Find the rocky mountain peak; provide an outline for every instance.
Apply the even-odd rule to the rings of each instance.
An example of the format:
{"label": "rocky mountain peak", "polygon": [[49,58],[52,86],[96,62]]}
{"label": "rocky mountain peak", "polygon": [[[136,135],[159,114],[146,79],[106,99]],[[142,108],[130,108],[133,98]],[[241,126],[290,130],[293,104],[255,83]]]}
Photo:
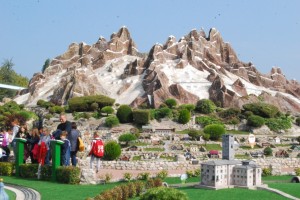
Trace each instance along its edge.
{"label": "rocky mountain peak", "polygon": [[31,80],[27,90],[15,100],[21,103],[34,105],[38,99],[49,100],[57,104],[65,104],[70,97],[101,94],[115,98],[117,103],[138,106],[142,104],[147,104],[152,107],[157,107],[168,98],[175,98],[179,104],[184,103],[194,103],[200,99],[207,98],[224,107],[240,107],[245,103],[259,101],[263,98],[267,102],[277,105],[283,111],[300,112],[300,84],[294,80],[290,81],[286,79],[280,68],[274,67],[269,74],[265,75],[259,72],[251,62],[246,63],[239,60],[234,50],[228,42],[224,42],[220,32],[214,28],[210,29],[207,37],[203,29],[199,30],[193,29],[177,41],[173,35],[169,36],[164,44],[155,44],[146,55],[139,53],[127,27],[122,27],[118,32],[112,34],[109,41],[102,37],[97,40],[95,44],[89,45],[82,42],[70,44],[65,53],[54,58],[44,73],[36,73]]}

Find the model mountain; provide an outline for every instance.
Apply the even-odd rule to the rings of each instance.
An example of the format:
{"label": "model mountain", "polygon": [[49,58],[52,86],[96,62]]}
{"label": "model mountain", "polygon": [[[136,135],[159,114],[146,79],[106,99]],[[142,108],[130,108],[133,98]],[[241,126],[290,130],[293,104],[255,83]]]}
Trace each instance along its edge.
{"label": "model mountain", "polygon": [[260,101],[273,104],[281,109],[281,111],[300,112],[300,86],[298,82],[293,80],[287,80],[279,68],[273,68],[270,73],[265,75],[259,72],[251,62],[247,63],[240,61],[230,44],[223,41],[220,33],[213,27],[207,35],[203,30],[193,30],[177,41],[174,36],[169,36],[164,44],[155,44],[147,54],[140,53],[127,28],[123,26],[117,33],[113,33],[108,41],[101,36],[94,45],[72,43],[64,54],[58,56],[52,60],[49,67],[42,73],[37,73],[32,77],[27,90],[22,91],[20,96],[15,99],[18,103],[23,103],[27,105],[35,105],[40,98],[58,104],[66,104],[69,98],[80,96],[100,94],[114,98],[118,104],[129,104],[135,107],[145,103],[156,108],[168,98],[174,98],[180,103],[195,103],[200,99],[211,99],[218,105],[224,107],[240,107],[246,103]]}

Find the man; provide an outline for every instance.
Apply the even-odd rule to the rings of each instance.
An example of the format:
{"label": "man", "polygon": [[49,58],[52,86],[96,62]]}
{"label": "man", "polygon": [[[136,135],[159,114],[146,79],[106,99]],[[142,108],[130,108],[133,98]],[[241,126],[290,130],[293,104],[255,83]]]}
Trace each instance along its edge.
{"label": "man", "polygon": [[57,126],[57,130],[58,129],[62,131],[67,131],[68,133],[69,134],[70,134],[72,127],[71,122],[67,120],[66,116],[65,114],[61,114],[60,117],[60,121],[61,123]]}

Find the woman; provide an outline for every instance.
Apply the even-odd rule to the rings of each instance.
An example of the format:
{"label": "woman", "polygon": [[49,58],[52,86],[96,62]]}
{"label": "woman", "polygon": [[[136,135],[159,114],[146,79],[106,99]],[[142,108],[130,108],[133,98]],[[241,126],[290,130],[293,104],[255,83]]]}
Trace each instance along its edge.
{"label": "woman", "polygon": [[13,149],[14,156],[16,157],[16,142],[15,138],[16,138],[19,131],[20,126],[19,125],[19,121],[16,117],[11,123],[12,128],[12,132],[11,145]]}
{"label": "woman", "polygon": [[77,126],[75,122],[72,122],[71,125],[72,128],[70,132],[67,137],[68,141],[69,140],[71,144],[71,160],[72,166],[76,166],[77,162],[76,156],[78,149],[77,150],[78,142],[78,137],[81,137],[81,134],[79,130],[77,130]]}
{"label": "woman", "polygon": [[31,134],[29,134],[27,138],[26,137],[28,146],[30,158],[31,159],[31,163],[38,163],[38,160],[36,158],[37,155],[34,156],[33,151],[33,150],[36,144],[37,146],[40,139],[39,132],[37,128],[33,128],[35,129],[32,129]]}
{"label": "woman", "polygon": [[[20,138],[27,139],[29,135],[27,128],[27,125],[21,125],[18,133],[17,134],[16,138]],[[28,145],[28,143],[26,143],[24,147],[24,162],[25,164],[27,159],[30,155],[30,151]]]}

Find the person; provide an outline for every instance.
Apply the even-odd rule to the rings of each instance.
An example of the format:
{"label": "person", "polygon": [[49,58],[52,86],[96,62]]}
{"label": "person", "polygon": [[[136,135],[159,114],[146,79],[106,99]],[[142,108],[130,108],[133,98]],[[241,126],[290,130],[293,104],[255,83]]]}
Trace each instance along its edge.
{"label": "person", "polygon": [[27,138],[26,137],[28,146],[30,158],[31,159],[31,163],[38,163],[38,160],[35,158],[38,156],[34,156],[33,150],[36,144],[37,146],[38,144],[40,139],[39,132],[38,128],[34,128],[31,130],[31,134],[29,134]]}
{"label": "person", "polygon": [[104,146],[102,141],[100,137],[99,139],[99,135],[97,131],[93,133],[93,139],[91,145],[91,149],[88,155],[91,156],[90,163],[90,169],[93,169],[93,163],[96,158],[97,165],[96,170],[97,174],[98,173],[100,168],[100,160],[102,156],[103,158],[104,152]]}
{"label": "person", "polygon": [[11,145],[13,149],[14,157],[16,154],[16,141],[15,139],[18,133],[20,128],[19,124],[19,120],[16,118],[11,122],[12,128],[12,132]]}
{"label": "person", "polygon": [[[19,131],[16,136],[16,138],[20,138],[27,139],[29,135],[27,128],[27,125],[21,125]],[[29,149],[28,144],[27,142],[24,146],[24,162],[25,164],[27,159],[30,155],[30,153]]]}
{"label": "person", "polygon": [[61,149],[61,165],[64,166],[69,166],[70,164],[70,152],[71,146],[70,142],[67,138],[68,133],[66,132],[68,131],[62,131],[61,135],[60,136],[61,140],[64,142]]}
{"label": "person", "polygon": [[78,150],[77,146],[78,148],[78,137],[81,137],[81,133],[80,132],[77,128],[77,126],[75,122],[72,122],[71,125],[72,128],[70,133],[67,137],[71,144],[71,151],[70,153],[72,166],[76,166],[77,165],[77,161],[76,156]]}
{"label": "person", "polygon": [[46,156],[45,158],[45,162],[43,162],[47,165],[51,164],[50,163],[50,153],[51,155],[50,146],[50,142],[51,138],[50,135],[50,131],[48,129],[41,127],[39,128],[40,138],[38,145],[41,145],[42,142],[44,142],[46,146],[47,150]]}
{"label": "person", "polygon": [[62,131],[67,131],[68,135],[70,133],[72,128],[71,123],[72,122],[68,121],[65,114],[61,114],[60,117],[60,121],[61,123],[57,126],[57,130],[58,129]]}
{"label": "person", "polygon": [[9,134],[13,134],[12,133],[11,129],[3,129],[3,130],[2,134],[3,138],[2,142],[1,147],[5,152],[5,156],[1,159],[5,162],[7,162],[10,154],[9,143],[10,143],[9,138]]}

